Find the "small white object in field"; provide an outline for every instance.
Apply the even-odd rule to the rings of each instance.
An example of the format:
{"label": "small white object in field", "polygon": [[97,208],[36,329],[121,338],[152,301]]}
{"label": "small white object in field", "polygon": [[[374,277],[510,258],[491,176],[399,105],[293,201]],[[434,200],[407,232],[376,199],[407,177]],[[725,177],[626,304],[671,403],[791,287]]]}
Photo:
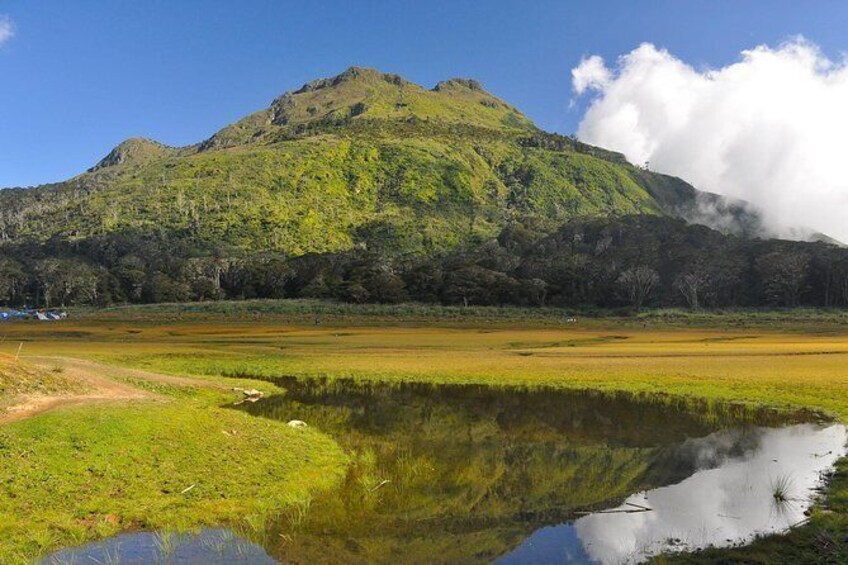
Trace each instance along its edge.
{"label": "small white object in field", "polygon": [[297,428],[303,428],[308,427],[306,423],[300,420],[292,420],[287,423],[288,427]]}

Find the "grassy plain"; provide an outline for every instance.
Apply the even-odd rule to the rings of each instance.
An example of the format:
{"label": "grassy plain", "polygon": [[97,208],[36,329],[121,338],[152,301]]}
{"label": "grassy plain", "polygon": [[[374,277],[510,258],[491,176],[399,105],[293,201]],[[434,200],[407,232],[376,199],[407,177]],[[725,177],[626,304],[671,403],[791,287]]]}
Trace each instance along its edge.
{"label": "grassy plain", "polygon": [[[53,324],[18,323],[6,325],[0,351],[12,355],[22,342],[22,357],[83,358],[114,367],[129,367],[192,378],[197,386],[183,387],[117,377],[155,393],[158,399],[131,404],[80,406],[46,414],[0,428],[0,484],[13,495],[0,498],[0,557],[32,555],[48,548],[135,527],[187,527],[245,516],[259,524],[276,512],[307,503],[312,492],[332,486],[344,472],[346,457],[331,439],[312,429],[307,434],[219,407],[234,400],[229,386],[255,386],[272,393],[268,382],[233,380],[286,375],[518,385],[539,385],[673,395],[714,401],[812,408],[848,421],[848,324],[842,312],[704,313],[657,312],[633,318],[589,318],[566,324],[563,312],[483,309],[465,313],[440,312],[424,307],[357,308],[320,304],[320,325],[314,325],[316,303],[265,303],[197,306],[173,306],[82,312],[72,320]],[[784,537],[718,555],[708,554],[710,559],[737,557],[766,563],[776,549],[801,561],[847,557],[844,533],[848,531],[848,467],[843,460],[826,502],[815,512],[809,524]]]}

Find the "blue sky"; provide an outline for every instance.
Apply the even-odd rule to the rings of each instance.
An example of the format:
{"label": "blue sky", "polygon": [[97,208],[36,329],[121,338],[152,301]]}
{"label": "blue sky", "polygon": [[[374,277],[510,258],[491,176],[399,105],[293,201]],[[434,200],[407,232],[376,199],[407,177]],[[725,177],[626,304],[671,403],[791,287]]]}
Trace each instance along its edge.
{"label": "blue sky", "polygon": [[570,70],[587,54],[599,54],[609,61],[648,40],[696,67],[721,66],[737,59],[740,51],[761,43],[774,44],[801,33],[836,60],[847,47],[848,3],[780,1],[593,2],[515,1],[274,1],[162,0],[64,1],[0,0],[0,12],[13,22],[15,35],[0,45],[0,186],[24,186],[65,179],[88,168],[124,138],[141,135],[176,146],[200,141],[224,125],[266,105],[277,95],[316,77],[333,75],[354,64],[395,72],[426,86],[456,75],[480,79],[489,90],[515,104],[545,129],[565,133],[574,132],[585,104],[571,108]]}

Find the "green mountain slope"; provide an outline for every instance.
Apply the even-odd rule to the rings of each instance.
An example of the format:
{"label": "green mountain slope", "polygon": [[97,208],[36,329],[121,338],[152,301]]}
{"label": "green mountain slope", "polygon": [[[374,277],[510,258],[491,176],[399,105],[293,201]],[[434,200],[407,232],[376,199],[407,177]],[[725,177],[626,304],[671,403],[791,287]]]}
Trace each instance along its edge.
{"label": "green mountain slope", "polygon": [[446,80],[429,91],[398,76],[353,67],[337,77],[315,81],[275,99],[271,106],[227,127],[198,145],[173,149],[143,138],[125,141],[89,171],[66,182],[34,188],[0,190],[0,241],[16,243],[29,240],[44,242],[52,238],[75,241],[127,233],[152,233],[190,243],[200,254],[217,250],[273,250],[293,254],[338,251],[358,246],[375,247],[397,254],[441,252],[470,241],[490,238],[512,219],[531,217],[551,225],[576,217],[611,216],[639,213],[685,216],[697,209],[698,192],[684,182],[633,167],[620,155],[541,131],[517,109],[483,90],[476,81],[461,79]]}

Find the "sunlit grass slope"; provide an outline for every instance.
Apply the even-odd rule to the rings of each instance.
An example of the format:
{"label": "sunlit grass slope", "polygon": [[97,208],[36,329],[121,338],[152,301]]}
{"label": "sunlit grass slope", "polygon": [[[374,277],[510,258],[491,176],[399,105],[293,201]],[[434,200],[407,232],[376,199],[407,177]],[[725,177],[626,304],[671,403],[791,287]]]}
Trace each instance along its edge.
{"label": "sunlit grass slope", "polygon": [[527,117],[471,80],[449,79],[430,91],[397,76],[354,67],[336,77],[316,81],[276,99],[270,106],[226,127],[202,143],[182,148],[169,148],[150,140],[135,138],[120,144],[93,169],[65,182],[30,189],[0,191],[1,226],[9,244],[31,239],[42,243],[52,238],[77,241],[153,237],[189,243],[192,252],[273,250],[293,254],[348,250],[358,244],[402,254],[433,254],[496,235],[509,221],[530,216],[552,225],[577,217],[669,213],[675,216],[694,206],[696,190],[686,183],[632,166],[621,155],[538,130]]}

